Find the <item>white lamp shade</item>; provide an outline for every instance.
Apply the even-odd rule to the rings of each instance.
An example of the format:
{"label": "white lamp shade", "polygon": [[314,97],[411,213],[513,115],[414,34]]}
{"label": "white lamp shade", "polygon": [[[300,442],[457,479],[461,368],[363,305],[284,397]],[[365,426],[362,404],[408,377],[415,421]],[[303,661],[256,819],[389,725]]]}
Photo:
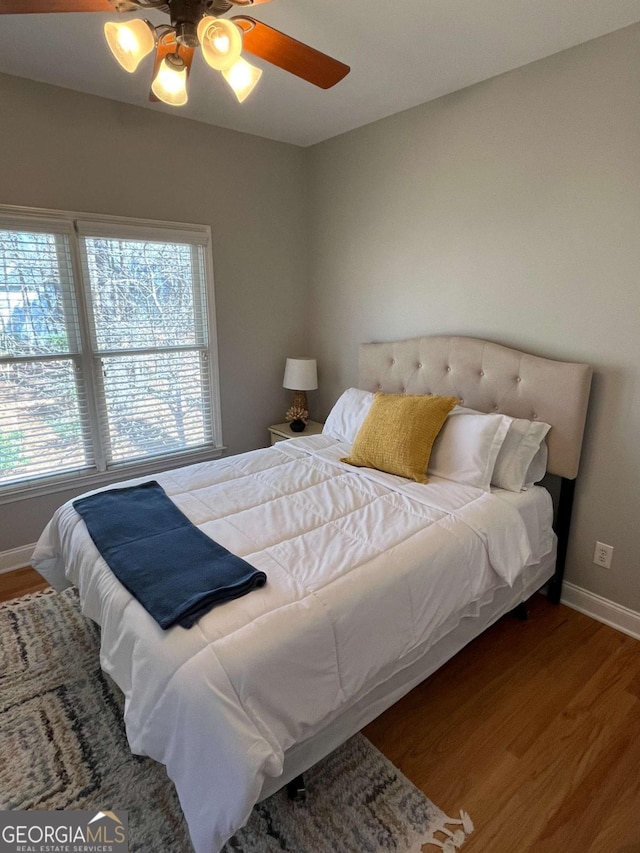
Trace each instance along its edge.
{"label": "white lamp shade", "polygon": [[157,74],[151,86],[153,93],[162,101],[173,106],[178,106],[183,105],[187,102],[188,98],[186,87],[187,79],[187,70],[183,63],[181,68],[172,67],[166,57],[162,60]]}
{"label": "white lamp shade", "polygon": [[135,19],[124,23],[107,22],[104,26],[104,34],[111,52],[120,65],[128,72],[133,73],[137,68],[141,60],[152,51],[155,45],[154,35],[149,25],[143,19]]}
{"label": "white lamp shade", "polygon": [[219,19],[212,16],[206,16],[201,19],[197,29],[197,34],[202,50],[202,54],[205,60],[212,68],[222,71],[230,68],[239,58],[242,48],[242,37],[239,29],[232,21],[225,19]]}
{"label": "white lamp shade", "polygon": [[247,98],[257,84],[262,74],[262,69],[253,66],[240,56],[231,67],[222,71],[223,77],[233,91],[238,101],[241,103]]}
{"label": "white lamp shade", "polygon": [[318,388],[316,359],[304,357],[298,358],[287,358],[286,363],[283,385],[284,388],[300,391],[313,390]]}

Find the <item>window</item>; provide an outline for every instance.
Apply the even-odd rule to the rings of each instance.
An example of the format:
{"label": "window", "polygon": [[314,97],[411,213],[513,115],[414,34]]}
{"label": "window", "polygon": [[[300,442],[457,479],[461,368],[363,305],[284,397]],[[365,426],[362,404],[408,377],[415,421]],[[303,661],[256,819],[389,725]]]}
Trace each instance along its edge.
{"label": "window", "polygon": [[14,212],[0,208],[0,488],[15,490],[78,474],[88,475],[187,453],[195,455],[221,448],[217,371],[211,335],[212,287],[208,229],[51,214],[44,216]]}

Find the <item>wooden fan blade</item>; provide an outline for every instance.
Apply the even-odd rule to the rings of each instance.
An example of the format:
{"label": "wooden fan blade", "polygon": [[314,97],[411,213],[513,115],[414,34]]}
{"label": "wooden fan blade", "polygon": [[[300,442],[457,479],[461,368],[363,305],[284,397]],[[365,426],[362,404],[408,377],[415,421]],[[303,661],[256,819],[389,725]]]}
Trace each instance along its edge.
{"label": "wooden fan blade", "polygon": [[0,0],[0,14],[62,13],[67,12],[115,12],[114,6],[107,0]]}
{"label": "wooden fan blade", "polygon": [[[158,72],[160,64],[164,58],[169,54],[177,52],[184,62],[186,67],[188,79],[195,51],[195,50],[186,46],[177,44],[174,38],[160,39],[157,46],[153,69],[152,80],[154,80]],[[157,102],[160,100],[151,89],[148,97],[151,102]]]}
{"label": "wooden fan blade", "polygon": [[350,72],[350,67],[292,38],[265,24],[246,16],[236,16],[232,18],[243,30],[243,49],[323,89],[328,89],[344,78]]}

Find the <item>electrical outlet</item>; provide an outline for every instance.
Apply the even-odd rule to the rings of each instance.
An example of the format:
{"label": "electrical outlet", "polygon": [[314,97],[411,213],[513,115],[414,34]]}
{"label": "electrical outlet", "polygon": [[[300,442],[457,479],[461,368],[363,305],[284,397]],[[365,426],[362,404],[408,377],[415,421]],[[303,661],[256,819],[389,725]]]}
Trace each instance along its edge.
{"label": "electrical outlet", "polygon": [[604,568],[610,568],[611,566],[613,551],[613,546],[597,541],[595,547],[593,562],[597,565]]}

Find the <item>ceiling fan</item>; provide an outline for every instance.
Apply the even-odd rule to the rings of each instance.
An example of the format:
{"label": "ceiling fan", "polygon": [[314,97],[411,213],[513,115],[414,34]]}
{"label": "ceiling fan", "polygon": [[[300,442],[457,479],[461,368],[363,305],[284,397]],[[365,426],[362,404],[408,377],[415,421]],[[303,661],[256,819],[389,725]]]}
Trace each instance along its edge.
{"label": "ceiling fan", "polygon": [[109,22],[104,26],[105,38],[115,58],[126,71],[134,72],[142,59],[156,49],[150,99],[178,106],[188,102],[187,82],[195,51],[198,45],[208,66],[220,71],[240,102],[248,96],[259,80],[263,70],[248,63],[240,54],[244,51],[262,59],[323,89],[328,89],[343,79],[350,70],[348,66],[247,15],[236,15],[229,18],[220,17],[236,6],[246,8],[269,0],[0,0],[0,14],[84,12],[143,12],[151,10],[161,11],[169,15],[170,23],[155,26],[145,19],[136,18],[117,23]]}

